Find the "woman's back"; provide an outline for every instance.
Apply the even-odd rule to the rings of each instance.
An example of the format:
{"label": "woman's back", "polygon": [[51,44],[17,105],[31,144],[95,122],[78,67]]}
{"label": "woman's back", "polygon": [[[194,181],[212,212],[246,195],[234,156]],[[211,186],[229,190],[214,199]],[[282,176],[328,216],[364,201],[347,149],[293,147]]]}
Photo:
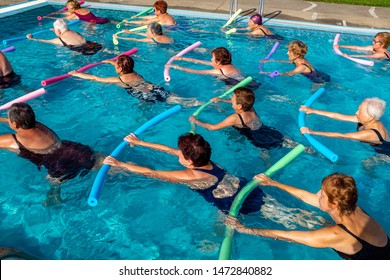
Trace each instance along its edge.
{"label": "woman's back", "polygon": [[78,33],[74,31],[70,30],[67,31],[61,34],[60,39],[63,42],[64,46],[72,46],[76,47],[81,46],[87,43],[86,39]]}

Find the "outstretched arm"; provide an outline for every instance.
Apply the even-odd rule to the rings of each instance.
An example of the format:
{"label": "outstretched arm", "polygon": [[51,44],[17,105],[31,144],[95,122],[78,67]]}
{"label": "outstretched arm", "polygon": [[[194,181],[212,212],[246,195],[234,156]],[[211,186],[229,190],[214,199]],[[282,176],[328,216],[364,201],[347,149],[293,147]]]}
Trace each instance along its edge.
{"label": "outstretched arm", "polygon": [[368,58],[381,59],[385,59],[387,58],[385,54],[383,53],[378,53],[378,52],[373,54],[367,55],[349,55],[349,57],[355,57]]}
{"label": "outstretched arm", "polygon": [[59,38],[55,38],[50,40],[39,39],[33,38],[33,35],[31,34],[27,34],[26,36],[29,40],[34,41],[45,43],[48,43],[58,45],[62,45],[62,43]]}
{"label": "outstretched arm", "polygon": [[149,18],[151,19],[138,20],[134,20],[128,21],[130,20],[124,20],[125,23],[130,24],[142,25],[146,25],[153,22],[158,22],[159,20],[159,18],[155,16],[156,17]]}
{"label": "outstretched arm", "polygon": [[187,170],[183,170],[165,171],[154,170],[150,168],[141,166],[131,163],[125,162],[121,162],[113,157],[109,156],[104,159],[103,163],[122,168],[130,172],[143,175],[147,177],[156,178],[166,181],[178,183],[192,180],[189,178]]}
{"label": "outstretched arm", "polygon": [[214,130],[212,131],[218,130],[238,124],[237,121],[238,118],[236,114],[233,114],[225,119],[221,122],[216,124],[211,124],[199,121],[195,116],[191,116],[189,117],[189,121],[194,123],[209,130]]}
{"label": "outstretched arm", "polygon": [[378,137],[372,130],[368,130],[368,129],[355,132],[348,133],[328,132],[313,131],[307,127],[302,127],[300,130],[302,134],[309,134],[323,136],[333,138],[338,138],[348,140],[355,140],[363,142],[374,143],[380,143]]}
{"label": "outstretched arm", "polygon": [[307,114],[315,114],[333,119],[342,121],[353,122],[357,123],[358,121],[356,115],[348,115],[342,114],[326,111],[314,109],[309,107],[305,106],[302,105],[299,110],[299,111],[303,111]]}
{"label": "outstretched arm", "polygon": [[128,142],[130,145],[134,146],[134,145],[146,147],[156,150],[160,151],[177,156],[178,156],[178,150],[168,146],[160,144],[143,141],[137,138],[137,136],[133,134],[130,134],[123,139]]}
{"label": "outstretched arm", "polygon": [[165,67],[167,67],[183,71],[191,73],[205,75],[220,76],[221,74],[221,73],[218,69],[204,70],[197,70],[189,68],[183,67],[173,64],[166,64]]}
{"label": "outstretched arm", "polygon": [[264,174],[259,174],[254,177],[254,179],[258,180],[260,185],[265,186],[273,186],[287,192],[288,193],[308,204],[313,206],[319,208],[319,197],[315,194],[302,189],[301,189],[278,182],[273,180],[268,176]]}
{"label": "outstretched arm", "polygon": [[136,41],[141,42],[153,42],[153,40],[148,38],[138,39],[138,38],[122,37],[116,36],[114,37],[122,40]]}
{"label": "outstretched arm", "polygon": [[326,227],[321,229],[309,231],[292,231],[276,230],[253,228],[242,225],[235,217],[228,216],[225,221],[226,225],[230,226],[239,232],[254,235],[262,236],[278,240],[282,240],[306,245],[311,247],[318,248],[333,248],[338,249],[342,247],[343,237],[339,234],[335,234],[335,226]]}
{"label": "outstretched arm", "polygon": [[355,46],[341,45],[337,45],[334,47],[349,49],[357,51],[373,51],[373,47],[371,46]]}
{"label": "outstretched arm", "polygon": [[173,59],[174,60],[183,61],[192,62],[198,64],[202,64],[212,66],[212,63],[210,61],[206,61],[192,58],[174,56]]}
{"label": "outstretched arm", "polygon": [[263,59],[258,62],[263,63],[274,62],[287,63],[293,63],[289,60],[269,60],[265,59],[264,61]]}
{"label": "outstretched arm", "polygon": [[83,73],[78,72],[75,70],[72,71],[68,73],[72,75],[83,79],[97,81],[97,82],[106,83],[120,83],[120,81],[118,77],[106,77],[108,78],[99,77],[95,75]]}

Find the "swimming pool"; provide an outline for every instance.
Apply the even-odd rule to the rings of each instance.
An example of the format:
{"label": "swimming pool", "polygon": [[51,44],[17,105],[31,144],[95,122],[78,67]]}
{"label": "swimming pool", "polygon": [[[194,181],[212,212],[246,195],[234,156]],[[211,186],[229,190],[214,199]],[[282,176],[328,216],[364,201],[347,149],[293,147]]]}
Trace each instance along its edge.
{"label": "swimming pool", "polygon": [[[97,207],[88,206],[86,199],[98,171],[90,172],[86,177],[73,179],[62,186],[62,194],[65,204],[47,209],[41,205],[48,189],[45,170],[40,172],[29,162],[6,151],[0,151],[1,242],[3,246],[15,247],[45,259],[217,259],[224,228],[221,214],[196,193],[181,185],[175,185],[126,173],[113,174],[108,177]],[[263,85],[255,91],[257,100],[255,107],[265,124],[272,126],[296,141],[309,145],[299,131],[297,123],[298,109],[311,95],[313,85],[304,77],[278,77],[273,79],[257,74],[258,60],[266,56],[275,41],[252,39],[245,40],[238,36],[227,37],[218,31],[224,20],[178,17],[180,25],[177,29],[167,31],[177,42],[172,46],[164,47],[137,43],[121,42],[117,47],[112,44],[111,36],[116,30],[114,25],[92,26],[78,25],[71,29],[84,33],[87,38],[104,44],[103,51],[92,56],[82,56],[62,48],[25,40],[13,44],[17,50],[7,54],[16,72],[22,75],[22,85],[0,92],[0,104],[38,88],[42,79],[66,73],[87,64],[110,58],[135,46],[140,50],[134,55],[136,71],[155,84],[159,84],[179,95],[205,101],[224,92],[227,88],[224,83],[208,76],[197,76],[172,69],[170,84],[164,82],[163,65],[170,57],[185,47],[197,41],[202,41],[201,49],[187,55],[195,58],[209,60],[212,48],[226,46],[233,53],[233,63],[247,75],[253,77]],[[165,103],[147,104],[127,95],[125,91],[115,86],[95,83],[75,78],[71,78],[48,87],[48,94],[29,102],[35,111],[38,119],[57,132],[61,138],[81,142],[107,155],[121,142],[123,137],[156,115],[173,106]],[[287,42],[299,38],[309,45],[308,58],[316,68],[331,75],[332,80],[322,98],[315,102],[314,107],[354,114],[360,101],[367,97],[376,96],[386,100],[386,72],[389,64],[379,63],[371,68],[354,64],[335,55],[331,48],[335,33],[293,29],[282,25],[273,28],[286,38],[273,56],[274,59],[286,59]],[[360,206],[382,224],[386,231],[390,232],[390,211],[387,207],[389,170],[387,164],[366,169],[361,161],[375,154],[369,146],[354,142],[323,138],[316,138],[339,154],[340,160],[332,164],[320,155],[304,154],[274,177],[278,180],[314,191],[319,188],[321,179],[332,172],[342,172],[354,176],[358,183]],[[320,225],[330,218],[273,188],[265,188],[266,203],[261,212],[245,216],[245,224],[267,228],[306,228]],[[231,129],[213,132],[198,128],[199,132],[209,141],[213,149],[212,159],[236,175],[248,178],[266,169],[258,151]],[[339,259],[332,250],[308,248],[302,245],[236,234],[233,255],[234,259]],[[2,19],[1,32],[9,38],[50,28],[52,21],[37,22],[36,17],[57,10],[59,6],[49,6]],[[143,134],[142,139],[175,146],[177,137],[189,130],[188,117],[196,108],[183,108],[181,112]],[[156,152],[137,147],[125,149],[120,158],[156,168],[180,168],[175,158]],[[348,131],[353,129],[352,125],[309,116],[306,121],[309,127],[333,131]],[[232,112],[229,105],[219,104],[208,108],[199,116],[202,121],[218,121]],[[342,40],[351,44],[371,43],[372,35],[342,34]],[[93,10],[97,15],[120,20],[133,14],[125,11]],[[92,69],[88,73],[110,76],[115,74],[112,67],[103,65]],[[275,162],[290,150],[284,148],[271,151],[271,162]],[[289,67],[266,63],[265,70],[284,70]],[[5,125],[0,125],[0,134],[11,132]],[[385,124],[389,124],[389,113],[382,118]],[[301,217],[307,217],[312,223],[305,223]],[[42,38],[51,38],[51,34],[42,34]]]}

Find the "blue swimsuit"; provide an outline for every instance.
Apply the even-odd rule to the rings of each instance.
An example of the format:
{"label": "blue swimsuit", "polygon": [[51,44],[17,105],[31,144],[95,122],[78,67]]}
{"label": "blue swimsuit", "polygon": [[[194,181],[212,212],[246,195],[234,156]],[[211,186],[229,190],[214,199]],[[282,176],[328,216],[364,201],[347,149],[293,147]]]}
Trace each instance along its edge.
{"label": "blue swimsuit", "polygon": [[[194,169],[211,175],[217,177],[218,181],[212,186],[206,189],[194,189],[203,196],[205,200],[214,205],[224,212],[228,212],[235,198],[239,192],[249,181],[240,177],[240,185],[236,193],[230,197],[218,198],[214,197],[213,192],[218,186],[222,181],[227,172],[222,168],[218,167],[214,162],[210,161],[214,169],[209,170],[198,168]],[[246,214],[254,212],[258,212],[263,204],[264,204],[263,200],[264,194],[260,188],[256,188],[250,193],[243,203],[239,213]]]}

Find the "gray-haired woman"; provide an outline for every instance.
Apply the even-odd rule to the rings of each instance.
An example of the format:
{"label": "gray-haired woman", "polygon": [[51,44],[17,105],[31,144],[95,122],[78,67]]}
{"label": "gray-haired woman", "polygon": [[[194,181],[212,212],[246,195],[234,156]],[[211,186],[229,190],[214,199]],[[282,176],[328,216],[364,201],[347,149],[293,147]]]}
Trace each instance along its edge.
{"label": "gray-haired woman", "polygon": [[350,140],[356,140],[367,143],[373,146],[376,152],[390,156],[390,145],[389,134],[387,130],[380,120],[381,117],[384,113],[386,106],[386,102],[378,98],[374,97],[372,98],[366,98],[360,105],[355,115],[347,115],[331,112],[314,109],[305,106],[301,106],[300,111],[304,111],[308,114],[315,114],[338,120],[357,123],[357,131],[355,132],[344,133],[334,132],[323,132],[311,130],[307,127],[301,127],[301,134],[310,134],[334,138],[338,138]]}
{"label": "gray-haired woman", "polygon": [[133,34],[141,36],[146,37],[141,39],[137,38],[132,38],[118,37],[115,33],[114,38],[119,38],[123,40],[128,40],[142,42],[151,43],[164,44],[168,44],[173,43],[174,40],[164,34],[163,33],[161,24],[154,22],[148,24],[146,33],[143,33],[133,32],[129,30],[123,30],[123,33]]}

